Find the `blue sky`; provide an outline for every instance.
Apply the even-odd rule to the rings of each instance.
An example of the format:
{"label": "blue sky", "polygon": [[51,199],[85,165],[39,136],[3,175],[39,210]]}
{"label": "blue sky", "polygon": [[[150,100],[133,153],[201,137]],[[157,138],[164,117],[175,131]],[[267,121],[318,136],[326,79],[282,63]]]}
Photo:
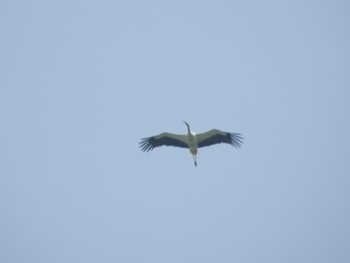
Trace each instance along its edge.
{"label": "blue sky", "polygon": [[[0,262],[9,262],[270,262],[350,262],[350,163],[350,103],[350,5],[345,1],[61,1],[39,1],[1,1],[0,6],[0,118],[1,122],[0,137]],[[138,144],[141,138],[164,132],[186,133],[183,120],[189,122],[194,132],[201,132],[212,128],[241,133],[245,139],[242,149],[221,145],[200,149],[197,169],[193,164],[191,155],[184,149],[163,147],[146,154],[140,151]]]}

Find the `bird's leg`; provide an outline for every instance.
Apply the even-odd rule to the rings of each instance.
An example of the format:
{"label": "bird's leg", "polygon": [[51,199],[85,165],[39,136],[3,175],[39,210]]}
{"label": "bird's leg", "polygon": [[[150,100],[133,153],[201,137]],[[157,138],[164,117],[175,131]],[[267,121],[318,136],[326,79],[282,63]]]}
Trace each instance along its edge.
{"label": "bird's leg", "polygon": [[197,167],[197,161],[196,156],[197,155],[193,154],[193,158],[195,166]]}

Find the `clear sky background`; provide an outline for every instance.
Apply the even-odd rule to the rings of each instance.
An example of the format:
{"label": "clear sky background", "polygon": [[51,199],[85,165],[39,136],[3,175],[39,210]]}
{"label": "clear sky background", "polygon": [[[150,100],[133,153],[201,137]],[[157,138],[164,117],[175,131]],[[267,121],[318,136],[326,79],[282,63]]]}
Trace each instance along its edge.
{"label": "clear sky background", "polygon": [[[1,0],[0,10],[0,262],[52,263],[71,262],[233,262],[249,263],[314,262],[350,262],[350,5],[348,1],[208,1],[13,1]],[[221,145],[200,149],[197,169],[187,149],[164,147],[148,153],[141,152],[138,145],[141,138],[164,132],[187,133],[183,120],[189,122],[193,131],[200,132],[213,128],[241,133],[245,139],[242,149]]]}

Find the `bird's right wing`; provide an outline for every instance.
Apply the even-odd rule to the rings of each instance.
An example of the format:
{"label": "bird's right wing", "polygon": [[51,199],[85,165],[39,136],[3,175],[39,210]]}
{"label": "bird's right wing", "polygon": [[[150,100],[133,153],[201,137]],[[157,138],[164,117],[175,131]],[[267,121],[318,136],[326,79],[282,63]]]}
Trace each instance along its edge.
{"label": "bird's right wing", "polygon": [[231,144],[233,146],[237,148],[241,147],[242,142],[243,144],[243,139],[240,133],[231,133],[222,131],[215,129],[211,130],[203,133],[197,134],[198,147],[204,147],[216,144],[223,143]]}
{"label": "bird's right wing", "polygon": [[152,150],[157,147],[162,146],[172,146],[184,148],[188,148],[187,140],[186,135],[181,135],[169,133],[166,132],[155,136],[141,139],[140,146],[141,150],[145,152]]}

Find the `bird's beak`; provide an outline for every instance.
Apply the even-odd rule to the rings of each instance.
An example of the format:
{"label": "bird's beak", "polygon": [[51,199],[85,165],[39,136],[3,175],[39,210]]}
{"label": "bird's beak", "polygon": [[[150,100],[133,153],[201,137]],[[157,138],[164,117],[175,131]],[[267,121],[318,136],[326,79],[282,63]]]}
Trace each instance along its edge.
{"label": "bird's beak", "polygon": [[187,125],[185,126],[189,126],[189,125],[186,121],[182,121]]}

